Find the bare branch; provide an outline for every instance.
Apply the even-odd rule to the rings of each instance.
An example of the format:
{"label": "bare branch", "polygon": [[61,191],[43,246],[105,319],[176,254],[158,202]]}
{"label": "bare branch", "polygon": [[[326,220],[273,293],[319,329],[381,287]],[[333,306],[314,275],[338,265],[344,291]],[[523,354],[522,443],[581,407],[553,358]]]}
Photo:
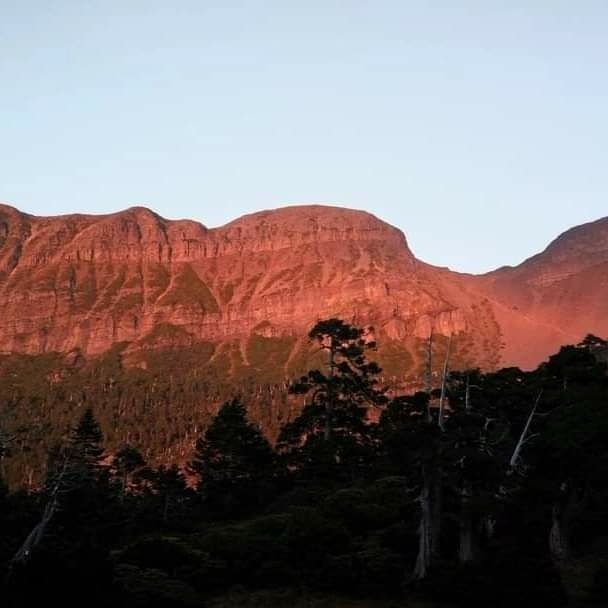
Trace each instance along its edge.
{"label": "bare branch", "polygon": [[541,390],[538,395],[534,405],[519,439],[509,463],[511,468],[515,468],[518,464],[520,460],[522,447],[527,443],[528,437],[528,432],[540,401],[543,391]]}

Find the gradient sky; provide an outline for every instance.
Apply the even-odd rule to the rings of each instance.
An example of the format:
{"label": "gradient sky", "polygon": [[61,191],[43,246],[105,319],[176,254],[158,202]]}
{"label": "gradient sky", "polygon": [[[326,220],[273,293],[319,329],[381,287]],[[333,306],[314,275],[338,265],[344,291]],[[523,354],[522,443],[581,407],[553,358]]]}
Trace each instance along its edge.
{"label": "gradient sky", "polygon": [[0,198],[29,213],[107,212],[142,203],[168,218],[189,217],[214,227],[247,212],[296,203],[328,203],[367,210],[403,229],[418,258],[471,273],[518,262],[539,250],[567,227],[608,215],[608,4],[605,0],[397,1],[270,1],[0,0]]}

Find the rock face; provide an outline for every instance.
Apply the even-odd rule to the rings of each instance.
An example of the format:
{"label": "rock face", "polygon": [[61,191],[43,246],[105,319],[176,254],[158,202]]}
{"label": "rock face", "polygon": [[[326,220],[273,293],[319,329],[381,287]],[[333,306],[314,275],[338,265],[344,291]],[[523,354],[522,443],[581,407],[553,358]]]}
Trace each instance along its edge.
{"label": "rock face", "polygon": [[284,367],[303,347],[302,338],[317,319],[338,316],[356,324],[373,326],[381,349],[379,355],[390,375],[406,375],[420,365],[420,349],[430,332],[458,337],[460,363],[491,368],[499,364],[533,366],[565,342],[579,341],[586,333],[608,334],[608,316],[603,308],[608,294],[608,219],[574,229],[557,238],[544,252],[515,268],[505,268],[483,276],[463,275],[424,264],[413,257],[403,233],[369,214],[335,207],[305,206],[259,212],[213,230],[191,220],[169,221],[142,207],[104,216],[75,215],[35,218],[3,204],[0,208],[0,351],[35,354],[78,350],[86,357],[96,356],[123,342],[126,361],[143,366],[142,352],[177,348],[202,342],[212,344],[216,354],[229,345],[239,351],[243,366],[250,366],[247,349],[253,336],[269,339],[292,338]]}

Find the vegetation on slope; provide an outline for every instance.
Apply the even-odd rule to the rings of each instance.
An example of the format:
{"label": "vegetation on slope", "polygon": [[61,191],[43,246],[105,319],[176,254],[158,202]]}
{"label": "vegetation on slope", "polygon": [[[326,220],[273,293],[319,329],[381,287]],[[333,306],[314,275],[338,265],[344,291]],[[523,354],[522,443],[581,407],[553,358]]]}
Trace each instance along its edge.
{"label": "vegetation on slope", "polygon": [[[184,387],[212,390],[186,362],[188,381],[156,375],[154,384],[148,384],[150,370],[132,369],[123,377],[120,345],[92,367],[75,357],[62,378],[55,375],[59,359],[3,358],[0,369],[8,380],[2,398],[15,400],[4,411],[0,448],[7,473],[16,459],[38,469],[29,488],[0,491],[0,559],[5,567],[2,596],[7,606],[33,605],[41,601],[72,605],[169,606],[290,605],[415,606],[605,606],[608,547],[608,439],[606,342],[590,336],[579,345],[565,347],[532,373],[510,368],[482,375],[478,370],[444,373],[432,391],[394,395],[378,381],[382,371],[366,357],[373,346],[364,340],[362,331],[335,319],[319,322],[309,335],[323,356],[322,363],[289,387],[294,397],[305,395],[306,405],[284,421],[277,444],[271,445],[254,421],[255,404],[232,398],[201,423],[184,404]],[[153,460],[151,450],[135,447],[165,440],[180,432],[195,448],[184,455],[182,468]],[[14,427],[9,415],[17,411],[30,413]],[[128,435],[116,433],[129,410]],[[29,387],[20,381],[25,373],[36,379]],[[41,419],[47,426],[36,434],[31,430]],[[43,389],[52,392],[45,401],[38,396]],[[37,465],[37,450],[46,452]],[[44,418],[50,405],[54,418]]]}

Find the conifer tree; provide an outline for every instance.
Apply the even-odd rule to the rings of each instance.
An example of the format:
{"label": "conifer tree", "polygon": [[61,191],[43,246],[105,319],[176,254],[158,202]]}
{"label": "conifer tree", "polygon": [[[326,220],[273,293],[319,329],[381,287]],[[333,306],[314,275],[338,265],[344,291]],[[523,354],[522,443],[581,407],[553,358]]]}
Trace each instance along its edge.
{"label": "conifer tree", "polygon": [[166,523],[171,519],[176,508],[180,503],[186,500],[188,493],[186,481],[183,474],[176,464],[169,467],[162,465],[155,471],[154,480],[155,491],[161,501],[162,520]]}
{"label": "conifer tree", "polygon": [[[436,488],[441,486],[438,448],[442,433],[439,427],[429,414],[429,394],[425,392],[418,392],[413,395],[400,396],[392,399],[380,420],[381,435],[389,459],[397,469],[408,481],[408,490],[417,493],[419,507],[418,534],[418,550],[413,575],[413,579],[420,580],[426,578],[431,568],[437,550],[439,533],[438,524],[441,514],[434,509]],[[407,573],[406,579],[412,578]]]}
{"label": "conifer tree", "polygon": [[366,418],[369,408],[383,406],[387,401],[384,391],[378,387],[377,377],[381,370],[376,363],[367,361],[366,352],[374,348],[376,343],[365,340],[365,331],[348,324],[339,319],[332,318],[316,324],[309,333],[309,338],[318,343],[321,349],[327,352],[328,363],[326,372],[314,369],[291,386],[290,393],[306,395],[306,403],[299,417],[283,427],[278,441],[279,449],[287,456],[290,467],[302,470],[319,465],[324,466],[345,465],[351,469],[367,457],[374,441],[372,427]]}
{"label": "conifer tree", "polygon": [[203,498],[212,506],[222,505],[229,510],[248,507],[244,502],[250,501],[252,506],[261,499],[260,492],[263,480],[271,478],[273,474],[274,454],[270,445],[259,430],[247,420],[245,407],[237,398],[223,405],[203,436],[197,441],[194,456],[188,468],[198,477],[198,489]]}
{"label": "conifer tree", "polygon": [[121,501],[123,501],[128,492],[130,487],[138,481],[137,474],[142,472],[146,466],[145,460],[139,450],[129,445],[123,445],[117,450],[112,459],[111,469],[113,474],[118,480],[120,484]]}
{"label": "conifer tree", "polygon": [[[99,592],[89,601],[92,606],[105,605],[107,598],[103,594],[110,589],[111,567],[109,556],[110,535],[106,531],[113,526],[112,514],[108,517],[109,499],[103,465],[103,437],[92,410],[88,407],[72,430],[66,447],[59,447],[50,454],[45,486],[46,504],[41,517],[13,558],[12,565],[17,576],[15,580],[29,601],[38,596],[37,585],[47,584],[47,597],[75,606],[77,600],[82,601],[84,591],[97,588]],[[26,589],[18,581],[22,577],[35,583]]]}
{"label": "conifer tree", "polygon": [[550,516],[549,547],[555,561],[566,561],[571,557],[573,542],[573,530],[575,522],[581,519],[586,509],[597,501],[601,503],[606,494],[606,480],[608,473],[608,457],[604,448],[608,442],[608,408],[606,398],[608,391],[608,376],[606,363],[602,359],[602,351],[595,348],[599,339],[587,335],[584,341],[574,346],[563,347],[538,370],[544,376],[547,415],[542,419],[535,442],[530,448],[528,456],[531,466],[531,476],[537,480],[551,502]]}
{"label": "conifer tree", "polygon": [[491,381],[492,375],[483,376],[477,369],[467,372],[453,374],[449,387],[450,412],[442,439],[444,446],[444,464],[449,487],[456,498],[456,515],[459,525],[459,545],[458,554],[460,563],[464,564],[475,561],[479,556],[482,532],[490,535],[494,519],[493,507],[500,490],[509,453],[509,424],[497,401],[484,399],[481,392]]}
{"label": "conifer tree", "polygon": [[99,478],[101,463],[104,451],[102,446],[103,436],[100,428],[94,416],[92,408],[87,408],[76,425],[72,430],[68,445],[68,459],[70,463],[70,471],[72,476],[77,478],[79,482],[84,484],[96,482]]}

